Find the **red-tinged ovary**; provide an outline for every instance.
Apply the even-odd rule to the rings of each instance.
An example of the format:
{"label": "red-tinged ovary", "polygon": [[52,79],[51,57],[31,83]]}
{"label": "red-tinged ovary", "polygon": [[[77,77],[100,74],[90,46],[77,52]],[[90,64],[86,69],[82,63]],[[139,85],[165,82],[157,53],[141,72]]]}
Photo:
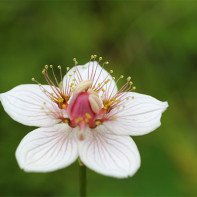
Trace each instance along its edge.
{"label": "red-tinged ovary", "polygon": [[89,99],[90,94],[87,92],[82,92],[73,97],[69,107],[69,113],[71,121],[71,123],[73,126],[77,126],[78,125],[83,130],[87,124],[91,126],[92,125],[94,124],[94,120],[96,119],[97,115],[98,114],[94,113],[92,109],[90,104]]}

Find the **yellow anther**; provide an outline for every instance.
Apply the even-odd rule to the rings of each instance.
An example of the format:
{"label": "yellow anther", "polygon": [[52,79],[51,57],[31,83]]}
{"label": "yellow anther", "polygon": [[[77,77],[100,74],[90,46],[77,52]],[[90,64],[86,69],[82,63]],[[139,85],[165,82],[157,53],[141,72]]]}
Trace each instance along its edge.
{"label": "yellow anther", "polygon": [[88,123],[90,121],[87,119],[85,119],[85,122]]}
{"label": "yellow anther", "polygon": [[38,86],[41,87],[41,84],[39,82]]}
{"label": "yellow anther", "polygon": [[43,92],[46,93],[47,92],[44,88]]}
{"label": "yellow anther", "polygon": [[45,114],[48,116],[51,114],[47,113]]}
{"label": "yellow anther", "polygon": [[134,96],[132,96],[132,99],[134,99]]}
{"label": "yellow anther", "polygon": [[98,86],[101,86],[101,83],[99,83]]}
{"label": "yellow anther", "polygon": [[55,119],[58,119],[60,117],[56,116],[55,115]]}
{"label": "yellow anther", "polygon": [[78,64],[78,61],[75,61],[75,64]]}
{"label": "yellow anther", "polygon": [[121,100],[120,99],[115,102],[119,103]]}
{"label": "yellow anther", "polygon": [[48,65],[45,65],[45,68],[48,69]]}
{"label": "yellow anther", "polygon": [[132,80],[131,82],[129,82],[130,85],[134,85],[133,84]]}
{"label": "yellow anther", "polygon": [[110,106],[112,103],[112,101],[109,101],[107,105]]}
{"label": "yellow anther", "polygon": [[127,81],[130,81],[131,79],[130,75],[127,79]]}
{"label": "yellow anther", "polygon": [[66,68],[67,72],[70,68],[68,67]]}
{"label": "yellow anther", "polygon": [[91,119],[92,117],[89,113],[85,113],[85,114],[88,119]]}
{"label": "yellow anther", "polygon": [[66,119],[65,118],[64,123],[69,123],[69,121],[70,120]]}
{"label": "yellow anther", "polygon": [[53,68],[53,65],[50,65],[50,68]]}
{"label": "yellow anther", "polygon": [[83,117],[79,117],[78,119],[79,121],[83,120]]}
{"label": "yellow anther", "polygon": [[113,80],[115,80],[115,77],[112,77]]}
{"label": "yellow anther", "polygon": [[91,59],[94,59],[94,55],[91,55]]}
{"label": "yellow anther", "polygon": [[107,84],[109,81],[107,80],[103,83]]}
{"label": "yellow anther", "polygon": [[51,96],[51,100],[54,101],[54,98],[52,97]]}
{"label": "yellow anther", "polygon": [[110,70],[110,73],[113,73],[113,70]]}
{"label": "yellow anther", "polygon": [[42,74],[45,74],[45,71],[47,70],[43,69],[42,72]]}
{"label": "yellow anther", "polygon": [[76,73],[76,70],[74,70],[73,73]]}
{"label": "yellow anther", "polygon": [[76,81],[76,79],[73,79],[73,81]]}
{"label": "yellow anther", "polygon": [[74,63],[76,60],[76,58],[73,58]]}
{"label": "yellow anther", "polygon": [[105,64],[109,64],[108,60],[107,62],[106,60]]}
{"label": "yellow anther", "polygon": [[57,99],[59,103],[61,103],[65,100],[62,98],[58,97],[58,99]]}
{"label": "yellow anther", "polygon": [[98,125],[96,126],[101,125],[102,121],[101,123],[101,120],[95,120],[95,125]]}
{"label": "yellow anther", "polygon": [[81,124],[85,124],[85,121],[81,121]]}
{"label": "yellow anther", "polygon": [[127,97],[126,100],[129,100],[129,97]]}
{"label": "yellow anther", "polygon": [[111,101],[116,102],[116,99],[115,98]]}
{"label": "yellow anther", "polygon": [[120,78],[124,78],[123,74],[122,76],[121,74]]}
{"label": "yellow anther", "polygon": [[94,55],[94,58],[97,58],[97,55]]}
{"label": "yellow anther", "polygon": [[69,77],[72,77],[72,74],[69,74]]}
{"label": "yellow anther", "polygon": [[112,120],[116,120],[117,118],[114,116],[111,117]]}
{"label": "yellow anther", "polygon": [[72,87],[74,84],[75,83],[71,83],[70,87]]}
{"label": "yellow anther", "polygon": [[55,93],[51,93],[49,94],[53,96],[54,94]]}
{"label": "yellow anther", "polygon": [[83,120],[83,117],[80,117],[76,119],[75,122],[78,123],[78,122]]}
{"label": "yellow anther", "polygon": [[136,90],[136,89],[135,85],[132,89],[132,90]]}
{"label": "yellow anther", "polygon": [[44,110],[44,107],[41,107],[41,110]]}
{"label": "yellow anther", "polygon": [[35,78],[32,78],[32,81],[35,81]]}
{"label": "yellow anther", "polygon": [[66,104],[64,104],[63,103],[62,108],[66,108]]}
{"label": "yellow anther", "polygon": [[100,62],[102,59],[102,57],[99,57]]}
{"label": "yellow anther", "polygon": [[46,105],[46,102],[43,102],[44,105]]}
{"label": "yellow anther", "polygon": [[105,92],[105,89],[103,88],[102,87],[102,91]]}
{"label": "yellow anther", "polygon": [[123,105],[123,108],[125,108],[125,105]]}
{"label": "yellow anther", "polygon": [[104,106],[104,109],[107,109],[107,106]]}
{"label": "yellow anther", "polygon": [[61,69],[61,67],[62,66],[58,65],[58,69]]}

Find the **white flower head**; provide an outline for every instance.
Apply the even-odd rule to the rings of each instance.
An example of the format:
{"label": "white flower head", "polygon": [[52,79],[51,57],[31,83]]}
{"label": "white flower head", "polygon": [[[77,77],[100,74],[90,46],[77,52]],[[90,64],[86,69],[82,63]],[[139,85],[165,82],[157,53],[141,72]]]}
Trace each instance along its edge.
{"label": "white flower head", "polygon": [[[74,59],[75,65],[72,69],[66,68],[67,72],[63,79],[62,74],[62,67],[58,66],[61,78],[60,84],[57,79],[52,65],[48,66],[46,65],[42,72],[47,81],[48,85],[42,85],[33,78],[38,85],[20,85],[5,93],[0,94],[0,99],[5,110],[13,119],[25,125],[40,127],[26,135],[20,143],[16,151],[16,156],[19,166],[27,172],[47,172],[57,170],[65,167],[71,164],[79,157],[82,162],[88,167],[93,170],[104,175],[120,178],[131,176],[137,171],[140,166],[140,156],[136,145],[129,135],[144,135],[154,130],[160,126],[160,122],[161,116],[168,106],[168,102],[162,102],[150,96],[132,92],[135,88],[129,76],[126,80],[126,83],[118,91],[117,84],[123,77],[122,75],[116,80],[111,75],[113,71],[108,72],[104,69],[105,62],[100,66],[102,58],[100,57],[98,61],[95,61],[96,57],[94,54],[88,63],[82,66],[78,66],[75,57]],[[50,74],[52,74],[54,79],[51,79]]]}

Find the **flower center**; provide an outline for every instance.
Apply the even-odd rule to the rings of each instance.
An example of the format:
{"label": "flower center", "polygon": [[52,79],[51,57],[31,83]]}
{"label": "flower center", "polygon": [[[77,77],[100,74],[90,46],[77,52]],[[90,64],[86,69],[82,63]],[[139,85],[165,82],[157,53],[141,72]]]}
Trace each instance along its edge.
{"label": "flower center", "polygon": [[86,81],[82,81],[75,87],[73,95],[69,104],[68,105],[68,113],[70,121],[71,126],[75,127],[78,126],[83,130],[84,130],[86,125],[89,125],[89,127],[94,127],[95,125],[95,119],[97,118],[98,114],[102,107],[102,104],[97,93],[90,89],[92,83],[91,79]]}
{"label": "flower center", "polygon": [[[73,59],[75,63],[75,69],[66,68],[67,73],[63,81],[62,73],[62,69],[60,65],[58,67],[60,74],[61,82],[57,79],[52,65],[46,65],[42,72],[46,80],[50,87],[50,89],[46,88],[39,83],[35,78],[32,78],[32,81],[36,82],[39,86],[43,92],[51,101],[52,107],[48,107],[45,101],[41,108],[46,114],[52,118],[58,119],[62,122],[67,124],[72,127],[76,127],[79,126],[81,131],[84,131],[87,126],[94,128],[99,125],[106,121],[112,121],[116,119],[116,114],[125,107],[126,101],[131,98],[127,96],[127,92],[135,90],[135,87],[132,87],[133,83],[131,80],[131,77],[128,77],[126,83],[117,91],[117,85],[124,76],[122,74],[117,80],[109,74],[113,74],[113,70],[110,70],[108,74],[103,67],[110,62],[104,62],[102,66],[99,65],[103,57],[99,57],[99,61],[97,63],[95,60],[97,56],[92,54],[89,64],[84,65],[83,70],[81,66],[77,66],[78,63],[75,58]],[[51,79],[49,75],[53,75],[54,79]],[[50,74],[47,70],[51,69]]]}
{"label": "flower center", "polygon": [[69,117],[71,121],[72,126],[80,126],[80,127],[83,131],[84,129],[87,124],[91,126],[95,125],[94,124],[94,121],[97,116],[97,115],[92,109],[89,100],[89,96],[90,96],[88,92],[82,92],[75,96],[74,96],[73,100],[69,105]]}

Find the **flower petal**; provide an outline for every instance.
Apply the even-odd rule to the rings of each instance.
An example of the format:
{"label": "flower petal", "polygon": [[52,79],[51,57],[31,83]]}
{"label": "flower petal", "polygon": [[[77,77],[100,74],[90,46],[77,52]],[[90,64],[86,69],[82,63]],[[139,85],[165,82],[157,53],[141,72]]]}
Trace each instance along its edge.
{"label": "flower petal", "polygon": [[153,131],[154,130],[158,128],[161,124],[160,120],[162,114],[166,109],[168,107],[168,103],[166,102],[162,102],[150,96],[137,93],[133,93],[131,92],[126,94],[126,97],[130,97],[130,99],[125,101],[122,105],[124,107],[120,107],[120,109],[115,109],[110,112],[109,116],[114,116],[115,120],[104,122],[104,124],[108,130],[112,133],[119,135],[143,135]]}
{"label": "flower petal", "polygon": [[[19,122],[25,125],[34,126],[48,126],[56,124],[60,120],[56,120],[54,116],[61,112],[57,105],[54,104],[42,91],[38,85],[30,85],[26,84],[28,85],[20,85],[5,93],[0,94],[0,99],[4,108],[4,109],[14,120]],[[42,86],[49,91],[51,91],[50,87],[48,86]],[[51,113],[51,111],[53,112],[55,113]]]}
{"label": "flower petal", "polygon": [[78,156],[78,147],[75,135],[75,132],[71,131],[74,130],[65,124],[59,124],[52,127],[46,128],[40,128],[33,131],[26,135],[20,143],[16,151],[16,157],[19,165],[21,169],[23,169],[28,172],[47,172],[57,170],[65,167],[69,165],[75,161]]}
{"label": "flower petal", "polygon": [[[65,75],[63,80],[63,84],[67,84],[70,80],[70,84],[74,78],[75,77],[77,81],[81,81],[81,79],[82,77],[82,80],[93,80],[94,82],[93,84],[97,87],[99,83],[101,83],[105,80],[109,79],[110,81],[109,83],[104,85],[103,88],[107,90],[109,96],[112,92],[112,96],[117,93],[118,90],[115,81],[113,80],[111,75],[103,68],[99,65],[97,61],[90,61],[84,65],[80,65],[69,70],[69,72]],[[81,78],[79,77],[79,72],[81,76]],[[76,73],[73,72],[76,71]],[[71,75],[73,76],[68,76]],[[110,84],[110,89],[109,87]]]}
{"label": "flower petal", "polygon": [[91,169],[95,171],[104,175],[119,178],[125,178],[133,175],[137,171],[140,166],[140,157],[139,152],[136,145],[132,139],[128,136],[122,136],[112,135],[105,131],[105,129],[102,125],[93,130],[90,130],[88,134],[84,140],[80,144],[79,153],[81,161],[87,166]]}

